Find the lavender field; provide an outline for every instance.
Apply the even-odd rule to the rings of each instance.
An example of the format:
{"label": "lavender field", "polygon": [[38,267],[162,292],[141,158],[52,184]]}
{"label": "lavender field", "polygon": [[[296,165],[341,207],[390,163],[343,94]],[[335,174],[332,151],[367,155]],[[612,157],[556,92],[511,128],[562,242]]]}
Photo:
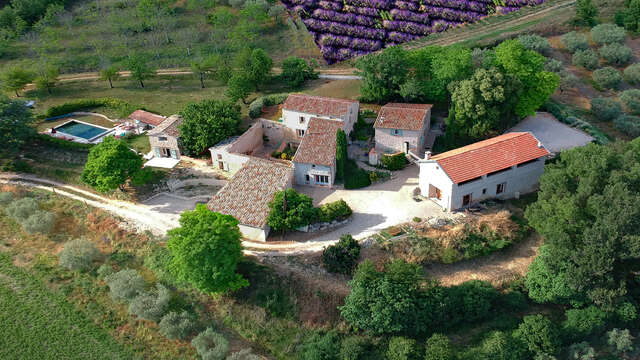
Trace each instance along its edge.
{"label": "lavender field", "polygon": [[441,32],[461,24],[474,22],[490,14],[511,12],[525,6],[534,6],[542,3],[546,0],[282,0],[289,11],[300,16],[322,53],[326,61],[330,64],[375,51],[382,48],[414,40],[432,33]]}

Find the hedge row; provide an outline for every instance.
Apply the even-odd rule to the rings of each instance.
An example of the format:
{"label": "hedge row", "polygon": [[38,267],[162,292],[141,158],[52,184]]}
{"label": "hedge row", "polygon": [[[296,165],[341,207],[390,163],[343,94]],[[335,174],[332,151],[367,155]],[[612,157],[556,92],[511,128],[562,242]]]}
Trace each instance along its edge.
{"label": "hedge row", "polygon": [[329,203],[322,205],[318,208],[318,217],[320,221],[325,222],[330,222],[334,220],[343,219],[348,217],[352,214],[352,210],[344,200],[340,199],[340,200]]}
{"label": "hedge row", "polygon": [[385,154],[381,156],[381,162],[382,166],[389,170],[393,171],[400,170],[404,167],[407,162],[406,159],[406,155],[401,152],[394,154]]}
{"label": "hedge row", "polygon": [[47,118],[64,115],[77,111],[86,110],[99,107],[106,107],[117,111],[120,117],[125,117],[140,107],[129,103],[123,100],[114,98],[97,98],[95,99],[80,99],[53,106],[48,109],[44,115]]}
{"label": "hedge row", "polygon": [[271,106],[280,104],[285,101],[289,94],[287,92],[282,94],[275,94],[263,96],[256,98],[249,106],[249,116],[252,118],[258,118],[262,113],[263,108],[266,106]]}

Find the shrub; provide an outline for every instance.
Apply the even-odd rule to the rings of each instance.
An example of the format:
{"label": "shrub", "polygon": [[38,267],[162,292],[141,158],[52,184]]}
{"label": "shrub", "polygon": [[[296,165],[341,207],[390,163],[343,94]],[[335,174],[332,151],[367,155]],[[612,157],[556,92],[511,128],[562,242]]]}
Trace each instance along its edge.
{"label": "shrub", "polygon": [[159,321],[166,311],[168,307],[171,295],[168,289],[157,283],[155,292],[142,292],[131,301],[128,309],[130,314],[136,315],[138,317],[146,320]]}
{"label": "shrub", "polygon": [[591,29],[591,38],[595,43],[600,45],[614,43],[623,43],[626,37],[626,31],[622,28],[614,24],[601,24],[596,26]]}
{"label": "shrub", "polygon": [[183,339],[190,335],[190,333],[195,329],[195,324],[191,316],[184,310],[182,313],[170,312],[163,316],[159,324],[159,330],[162,335],[171,340],[179,339]]}
{"label": "shrub", "polygon": [[416,342],[412,339],[401,337],[392,337],[389,342],[388,350],[386,354],[388,360],[411,360],[417,358]]}
{"label": "shrub", "polygon": [[324,267],[330,272],[345,274],[351,274],[356,266],[360,255],[360,245],[349,233],[341,236],[339,241],[334,245],[327,247],[323,252],[322,256]]}
{"label": "shrub", "polygon": [[24,231],[31,234],[38,233],[45,234],[49,234],[54,224],[55,220],[53,214],[46,211],[38,210],[20,223]]}
{"label": "shrub", "polygon": [[82,239],[77,239],[67,242],[59,254],[59,261],[60,265],[68,269],[85,271],[90,269],[93,265],[93,261],[97,259],[100,253],[93,243],[86,239],[80,238]]}
{"label": "shrub", "polygon": [[638,315],[637,314],[637,310],[635,305],[629,302],[625,302],[616,307],[615,311],[618,321],[625,323],[631,322],[637,319]]}
{"label": "shrub", "polygon": [[591,49],[581,50],[575,52],[572,57],[572,62],[575,66],[579,66],[589,70],[595,70],[599,65],[599,59],[597,54]]}
{"label": "shrub", "polygon": [[591,110],[592,114],[602,121],[611,121],[619,117],[622,112],[622,107],[620,103],[610,98],[595,98],[590,101],[591,105]]}
{"label": "shrub", "polygon": [[124,117],[139,108],[138,106],[130,104],[124,100],[113,98],[97,98],[95,99],[79,99],[71,101],[58,105],[50,107],[45,113],[46,118],[54,117],[68,114],[72,112],[90,109],[100,107],[106,107],[117,111],[119,116]]}
{"label": "shrub", "polygon": [[604,329],[605,324],[607,317],[606,313],[593,305],[583,309],[570,309],[565,312],[566,319],[563,323],[562,326],[564,333],[572,339],[577,340],[584,338],[592,334],[598,333]]}
{"label": "shrub", "polygon": [[640,89],[631,89],[623,91],[619,97],[623,104],[629,109],[631,113],[636,114],[640,113]]}
{"label": "shrub", "polygon": [[345,163],[345,170],[344,189],[356,189],[365,187],[371,185],[371,180],[368,172],[358,167],[356,163],[352,160],[347,160]]}
{"label": "shrub", "polygon": [[570,53],[574,53],[578,51],[585,50],[589,48],[587,37],[585,35],[572,31],[562,36],[561,40],[566,48]]}
{"label": "shrub", "polygon": [[633,349],[633,338],[630,334],[628,329],[621,330],[617,328],[607,332],[607,343],[613,347],[613,351],[619,354],[634,350]]}
{"label": "shrub", "polygon": [[614,122],[617,129],[624,133],[633,137],[637,137],[640,136],[640,117],[636,116],[628,115],[623,115],[618,117]]}
{"label": "shrub", "polygon": [[117,301],[123,301],[127,302],[134,299],[137,296],[143,292],[145,285],[144,279],[140,276],[136,270],[130,269],[125,269],[105,277],[105,279],[110,289],[110,294],[111,298]]}
{"label": "shrub", "polygon": [[317,333],[310,337],[304,344],[301,358],[304,360],[328,360],[337,358],[340,351],[340,338],[335,332],[331,331],[323,335],[318,333]]}
{"label": "shrub", "polygon": [[611,67],[604,67],[593,72],[593,80],[601,87],[605,89],[615,89],[619,86],[622,81],[622,77],[621,73],[617,70]]}
{"label": "shrub", "polygon": [[558,350],[561,344],[560,343],[557,331],[553,323],[547,318],[539,314],[537,315],[533,315],[525,316],[522,323],[519,326],[514,332],[514,337],[524,343],[528,349],[530,351],[537,354],[542,353],[553,354]]}
{"label": "shrub", "polygon": [[340,200],[325,204],[319,207],[319,221],[326,222],[330,222],[334,220],[347,218],[352,214],[352,210],[344,200],[340,199]]}
{"label": "shrub", "polygon": [[144,257],[144,265],[151,270],[158,280],[170,285],[177,286],[184,284],[184,282],[179,281],[169,270],[172,260],[172,256],[170,250],[158,244],[152,244],[150,247],[150,252]]}
{"label": "shrub", "polygon": [[53,137],[45,134],[37,134],[35,138],[37,142],[49,146],[58,148],[71,150],[78,151],[89,151],[95,144],[88,144],[71,141]]}
{"label": "shrub", "polygon": [[8,192],[0,192],[0,205],[3,207],[7,206],[7,205],[13,201],[14,197],[12,193]]}
{"label": "shrub", "polygon": [[624,77],[627,82],[632,85],[639,85],[640,83],[640,63],[634,63],[626,68],[624,71]]}
{"label": "shrub", "polygon": [[97,274],[99,278],[103,279],[110,275],[114,273],[114,270],[112,266],[108,264],[104,263],[106,264],[102,264],[97,270]]}
{"label": "shrub", "polygon": [[569,354],[569,359],[580,360],[595,360],[595,352],[588,342],[581,342],[574,344],[570,345],[568,350]]}
{"label": "shrub", "polygon": [[481,352],[484,356],[480,358],[489,360],[498,359],[504,360],[519,359],[526,359],[531,357],[527,355],[526,345],[523,342],[516,338],[509,337],[508,335],[500,331],[494,331],[484,339],[481,345]]}
{"label": "shrub", "polygon": [[250,103],[249,108],[249,116],[252,118],[257,118],[262,115],[262,111],[265,106],[271,106],[283,103],[286,99],[289,94],[273,94],[259,97]]}
{"label": "shrub", "polygon": [[357,336],[350,336],[342,341],[339,356],[340,360],[356,360],[363,359],[367,353],[367,349],[368,345],[367,341],[363,337]]}
{"label": "shrub", "polygon": [[470,280],[456,286],[445,288],[445,292],[447,299],[448,306],[452,313],[451,318],[452,323],[465,321],[470,322],[481,320],[488,317],[493,303],[500,295],[498,291],[488,282],[476,280]]}
{"label": "shrub", "polygon": [[384,154],[381,158],[381,162],[382,166],[389,170],[393,171],[400,170],[405,166],[406,162],[406,155],[403,153],[396,153],[398,154],[388,155]]}
{"label": "shrub", "polygon": [[531,35],[522,35],[518,36],[518,39],[526,49],[532,50],[537,52],[543,55],[548,55],[551,49],[549,41],[545,38],[538,35],[533,34]]}
{"label": "shrub", "polygon": [[318,74],[313,70],[313,66],[309,64],[303,59],[295,57],[289,57],[284,59],[281,66],[282,70],[280,77],[290,88],[298,88],[307,80],[318,78]]}
{"label": "shrub", "polygon": [[224,359],[229,347],[229,343],[222,334],[216,332],[211,328],[207,328],[207,329],[194,338],[191,343],[203,360],[220,360]]}
{"label": "shrub", "polygon": [[564,71],[564,64],[560,61],[552,58],[548,58],[545,62],[544,66],[544,70],[560,74]]}
{"label": "shrub", "polygon": [[426,347],[425,360],[453,360],[455,356],[453,349],[451,346],[450,341],[448,337],[444,335],[435,333],[428,339],[426,343]]}
{"label": "shrub", "polygon": [[253,354],[251,349],[247,348],[233,353],[229,355],[226,359],[227,360],[262,360],[263,358],[257,355]]}
{"label": "shrub", "polygon": [[20,223],[39,210],[39,206],[37,201],[32,198],[27,197],[13,201],[7,206],[5,210],[6,214],[15,221]]}
{"label": "shrub", "polygon": [[599,53],[601,57],[605,59],[609,64],[618,65],[622,65],[627,63],[631,60],[632,56],[632,50],[628,46],[616,43],[613,43],[602,46],[599,50]]}

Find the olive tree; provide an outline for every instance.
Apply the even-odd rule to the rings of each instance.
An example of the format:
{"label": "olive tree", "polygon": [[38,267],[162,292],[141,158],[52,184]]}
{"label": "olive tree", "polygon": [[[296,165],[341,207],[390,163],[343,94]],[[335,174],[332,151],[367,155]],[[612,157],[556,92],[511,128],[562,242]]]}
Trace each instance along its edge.
{"label": "olive tree", "polygon": [[535,51],[543,55],[548,55],[551,49],[549,41],[545,38],[541,36],[534,34],[528,34],[526,35],[522,35],[518,36],[518,39],[526,49]]}
{"label": "olive tree", "polygon": [[635,63],[625,68],[624,73],[623,71],[625,81],[632,85],[639,85],[640,83],[640,63]]}
{"label": "olive tree", "polygon": [[168,289],[161,284],[157,284],[155,291],[143,292],[139,294],[130,302],[128,310],[130,314],[132,314],[142,319],[155,321],[158,322],[167,310],[171,295]]}
{"label": "olive tree", "polygon": [[172,311],[163,316],[159,324],[159,330],[162,335],[171,340],[186,338],[195,328],[195,324],[192,317],[185,311],[178,313]]}
{"label": "olive tree", "polygon": [[631,60],[632,56],[632,51],[630,47],[618,43],[604,44],[599,50],[600,56],[606,60],[609,64],[616,65],[622,65],[626,64]]}
{"label": "olive tree", "polygon": [[621,93],[619,97],[623,104],[628,108],[631,113],[636,114],[640,113],[640,89],[629,89],[631,90],[626,90]]}
{"label": "olive tree", "polygon": [[573,31],[568,33],[567,33],[561,37],[561,40],[566,49],[571,53],[574,53],[578,51],[585,50],[589,48],[588,40],[586,36],[582,34]]}
{"label": "olive tree", "polygon": [[58,256],[60,265],[68,269],[85,271],[90,269],[93,265],[93,261],[97,259],[100,255],[99,251],[92,242],[83,238],[67,241]]}
{"label": "olive tree", "polygon": [[132,300],[144,291],[145,281],[135,269],[125,269],[104,277],[105,281],[108,285],[110,289],[110,295],[113,300],[128,302]]}
{"label": "olive tree", "polygon": [[208,328],[193,339],[191,343],[203,360],[221,360],[225,358],[229,348],[229,344],[225,337],[211,328]]}
{"label": "olive tree", "polygon": [[617,118],[622,112],[622,107],[620,103],[610,98],[595,98],[590,101],[591,107],[591,111],[599,120],[604,121],[611,121]]}
{"label": "olive tree", "polygon": [[599,67],[599,58],[595,51],[589,49],[586,50],[580,50],[575,52],[572,57],[572,61],[573,65],[582,67],[589,70],[593,70]]}
{"label": "olive tree", "polygon": [[605,89],[617,89],[622,82],[622,76],[619,71],[612,67],[605,67],[600,69],[595,70],[592,75],[594,81],[601,87]]}
{"label": "olive tree", "polygon": [[605,23],[597,25],[591,29],[591,37],[594,42],[599,45],[614,43],[623,43],[626,37],[626,33],[625,29],[614,24]]}

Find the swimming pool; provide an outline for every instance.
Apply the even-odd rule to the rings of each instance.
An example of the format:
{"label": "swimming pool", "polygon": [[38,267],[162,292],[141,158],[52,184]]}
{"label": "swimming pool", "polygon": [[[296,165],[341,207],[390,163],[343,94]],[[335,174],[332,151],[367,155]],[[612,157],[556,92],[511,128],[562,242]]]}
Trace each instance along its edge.
{"label": "swimming pool", "polygon": [[90,140],[110,130],[109,129],[74,120],[72,120],[55,128],[56,131],[62,133],[76,137],[83,138],[83,139]]}

